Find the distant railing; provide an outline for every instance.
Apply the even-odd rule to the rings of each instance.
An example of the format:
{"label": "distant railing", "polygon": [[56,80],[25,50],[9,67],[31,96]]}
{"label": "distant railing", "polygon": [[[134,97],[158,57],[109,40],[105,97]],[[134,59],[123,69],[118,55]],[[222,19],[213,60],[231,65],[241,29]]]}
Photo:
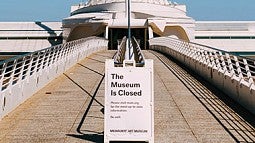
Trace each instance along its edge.
{"label": "distant railing", "polygon": [[118,45],[118,50],[116,55],[114,57],[114,61],[115,65],[123,66],[123,61],[126,60],[135,61],[133,62],[137,65],[135,66],[143,66],[144,64],[144,60],[145,60],[140,47],[134,36],[131,40],[130,50],[128,47],[127,40],[129,40],[125,37],[123,37],[123,38],[119,46]]}
{"label": "distant railing", "polygon": [[134,59],[136,62],[136,63],[140,64],[144,64],[144,59],[145,61],[143,54],[142,55],[142,51],[140,47],[140,46],[135,37],[132,37],[132,42],[131,40],[132,44],[134,57]]}
{"label": "distant railing", "polygon": [[118,44],[118,50],[115,56],[114,57],[114,63],[117,64],[122,64],[125,58],[126,46],[127,40],[126,36],[124,37],[123,37],[121,42],[119,46]]}
{"label": "distant railing", "polygon": [[150,49],[156,50],[171,56],[176,59],[187,67],[191,69],[208,81],[213,84],[228,95],[237,101],[249,110],[255,114],[255,86],[254,82],[255,78],[255,61],[251,59],[233,55],[227,52],[203,45],[179,40],[168,37],[161,37],[159,38],[155,38],[150,40]]}
{"label": "distant railing", "polygon": [[108,41],[104,39],[96,37],[91,37],[78,40],[55,46],[51,47],[38,51],[19,56],[5,61],[0,62],[0,119],[40,89],[53,79],[61,74],[72,66],[79,61],[92,53],[100,50],[107,49]]}

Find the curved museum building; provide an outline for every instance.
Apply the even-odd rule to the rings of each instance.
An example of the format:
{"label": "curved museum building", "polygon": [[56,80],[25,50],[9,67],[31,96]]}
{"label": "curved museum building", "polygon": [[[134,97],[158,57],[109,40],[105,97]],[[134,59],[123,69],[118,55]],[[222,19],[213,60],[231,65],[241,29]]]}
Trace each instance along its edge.
{"label": "curved museum building", "polygon": [[[109,49],[116,49],[118,41],[122,39],[125,36],[127,36],[128,30],[128,20],[127,5],[125,0],[90,0],[87,4],[83,4],[72,6],[71,11],[71,16],[63,20],[63,37],[64,41],[70,41],[90,36],[103,36],[109,39]],[[145,49],[148,47],[147,40],[154,37],[161,36],[171,36],[188,41],[192,41],[194,38],[194,31],[195,21],[190,17],[186,16],[186,6],[173,3],[169,2],[166,0],[132,0],[130,18],[131,31],[131,35],[137,38],[142,48]]]}
{"label": "curved museum building", "polygon": [[[127,5],[125,0],[89,0],[86,4],[82,3],[71,7],[71,12],[69,17],[63,19],[62,22],[0,22],[0,53],[7,52],[30,52],[38,50],[64,42],[70,41],[91,36],[98,36],[107,38],[109,41],[109,49],[116,49],[118,42],[122,37],[127,36],[128,20]],[[246,53],[255,55],[255,21],[196,21],[187,15],[186,9],[186,5],[174,3],[164,0],[131,0],[131,11],[130,15],[131,29],[131,35],[137,38],[143,50],[148,48],[148,39],[160,36],[169,36],[192,42],[199,43],[223,50],[231,52]]]}

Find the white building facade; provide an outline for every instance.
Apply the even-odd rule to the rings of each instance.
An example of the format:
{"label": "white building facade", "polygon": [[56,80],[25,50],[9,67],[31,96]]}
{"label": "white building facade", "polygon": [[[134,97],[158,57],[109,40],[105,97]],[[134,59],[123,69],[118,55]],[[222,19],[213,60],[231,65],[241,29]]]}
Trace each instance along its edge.
{"label": "white building facade", "polygon": [[[63,35],[64,41],[69,41],[93,35],[94,36],[103,36],[109,39],[109,49],[116,49],[118,40],[122,39],[122,37],[127,36],[128,21],[127,12],[126,14],[127,5],[124,0],[105,1],[101,0],[90,0],[87,4],[74,6],[72,8],[71,16],[63,20]],[[131,0],[131,35],[137,38],[140,42],[142,49],[146,49],[148,47],[147,40],[150,38],[161,36],[171,36],[188,41],[192,41],[194,38],[194,31],[195,21],[190,17],[186,16],[186,6],[184,5],[173,4],[168,2],[167,0],[148,0]]]}
{"label": "white building facade", "polygon": [[[62,22],[0,22],[0,52],[31,52],[64,42],[70,41],[86,37],[93,36],[106,37],[109,41],[109,49],[116,49],[117,47],[118,41],[128,34],[127,5],[125,0],[91,0],[84,4],[75,5],[71,7],[71,13],[69,17],[64,18]],[[196,21],[192,18],[187,16],[186,7],[185,5],[170,2],[166,0],[131,0],[131,35],[135,37],[140,43],[142,49],[148,49],[148,39],[161,36],[169,36],[188,41],[202,44],[230,52],[245,52],[255,54],[255,21]]]}

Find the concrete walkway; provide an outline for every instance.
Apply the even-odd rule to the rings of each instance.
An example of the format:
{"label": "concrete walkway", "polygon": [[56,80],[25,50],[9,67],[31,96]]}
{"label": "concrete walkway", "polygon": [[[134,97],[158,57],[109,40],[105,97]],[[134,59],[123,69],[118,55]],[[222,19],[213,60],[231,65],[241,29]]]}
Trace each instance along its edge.
{"label": "concrete walkway", "polygon": [[[0,143],[17,142],[23,143],[54,142],[58,143],[61,142],[78,142],[82,141],[87,142],[100,142],[103,138],[102,131],[103,133],[103,118],[104,116],[102,112],[104,101],[104,87],[102,86],[98,89],[100,82],[102,82],[104,71],[104,65],[105,59],[111,59],[115,52],[115,51],[104,52],[106,51],[94,54],[77,64],[69,70],[49,84],[41,90],[1,121],[0,122]],[[97,95],[95,101],[91,98]],[[92,100],[94,104],[90,104]]]}
{"label": "concrete walkway", "polygon": [[[160,79],[160,82],[156,82],[155,103],[160,103],[160,105],[156,106],[155,112],[159,114],[155,114],[156,134],[157,137],[158,133],[163,131],[161,139],[166,139],[166,142],[193,142],[208,143],[215,142],[224,143],[237,142],[255,142],[255,116],[248,112],[242,107],[231,100],[227,95],[223,94],[209,84],[198,77],[194,73],[191,76],[189,70],[184,70],[178,65],[161,54],[151,51],[149,52],[145,52],[146,57],[154,59],[156,79]],[[160,83],[168,91],[164,94],[158,90]],[[161,103],[156,100],[160,99],[159,96],[164,96]],[[165,114],[167,114],[167,119],[162,118]],[[162,109],[167,108],[163,111],[161,116],[160,115]],[[167,133],[169,138],[165,138]],[[164,101],[168,98],[168,102]],[[159,124],[162,120],[163,124]],[[160,127],[162,126],[166,126],[165,128]]]}
{"label": "concrete walkway", "polygon": [[[114,51],[104,51],[92,55],[79,63],[49,84],[20,106],[3,119],[0,123],[0,143],[17,142],[58,142],[85,142],[90,143],[94,142],[99,143],[103,143],[104,101],[104,83],[104,66],[105,59],[110,59],[114,55]],[[222,123],[224,118],[216,115],[216,110],[210,110],[212,107],[207,103],[203,102],[202,96],[207,94],[213,97],[213,94],[195,79],[181,69],[177,69],[176,72],[167,65],[171,65],[168,60],[164,59],[165,64],[151,52],[145,51],[146,58],[154,59],[155,75],[155,143],[188,142],[198,142],[202,143],[209,142],[224,142],[228,143],[233,142],[245,140],[233,132],[229,131],[227,125]],[[250,138],[249,140],[255,140],[254,126],[238,117],[246,128]],[[189,78],[180,78],[181,73],[185,73]],[[193,86],[187,83],[194,83],[198,86]],[[205,93],[198,96],[198,91]],[[159,57],[163,55],[155,54]],[[218,98],[213,102],[218,102]]]}

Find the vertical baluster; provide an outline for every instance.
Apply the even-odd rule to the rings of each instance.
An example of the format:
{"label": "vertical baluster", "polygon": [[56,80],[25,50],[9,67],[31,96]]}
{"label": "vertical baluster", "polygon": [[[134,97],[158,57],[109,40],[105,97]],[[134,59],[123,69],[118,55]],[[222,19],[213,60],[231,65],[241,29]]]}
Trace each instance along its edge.
{"label": "vertical baluster", "polygon": [[9,86],[11,86],[12,88],[13,82],[15,80],[14,77],[15,79],[14,75],[15,77],[15,72],[17,65],[17,59],[15,59],[12,66],[13,66],[11,71],[10,78],[8,85]]}
{"label": "vertical baluster", "polygon": [[68,46],[64,48],[63,57],[63,61],[65,65],[65,70],[67,67],[68,64],[69,66],[70,59],[69,61],[70,55],[71,54],[69,54],[72,48],[72,46],[73,42],[71,42],[67,45]]}
{"label": "vertical baluster", "polygon": [[185,54],[186,47],[185,42],[182,41],[180,47],[179,45],[179,50],[180,54],[186,55]]}
{"label": "vertical baluster", "polygon": [[44,68],[44,63],[46,58],[46,54],[48,50],[44,50],[44,52],[42,54],[41,63],[40,67],[40,71],[42,71]]}
{"label": "vertical baluster", "polygon": [[[0,93],[3,89],[3,87],[4,83],[3,83],[6,70],[7,66],[7,64],[5,63],[3,63],[1,75],[0,82]],[[0,98],[1,98],[1,97],[0,96]]]}
{"label": "vertical baluster", "polygon": [[20,69],[20,73],[18,77],[18,81],[21,81],[23,76],[24,72],[25,65],[27,56],[24,56],[22,59],[21,64],[22,64]]}
{"label": "vertical baluster", "polygon": [[40,52],[39,52],[37,53],[36,54],[36,62],[34,72],[38,73],[36,72],[39,71],[39,66],[38,68],[39,64],[40,56]]}
{"label": "vertical baluster", "polygon": [[50,64],[49,62],[50,66],[53,66],[55,62],[56,54],[56,52],[59,46],[56,46],[52,49],[50,59]]}
{"label": "vertical baluster", "polygon": [[77,62],[83,57],[82,54],[81,43],[79,41],[76,45],[77,53]]}
{"label": "vertical baluster", "polygon": [[185,48],[186,50],[185,42],[181,41],[180,49],[179,52],[184,55],[185,55]]}
{"label": "vertical baluster", "polygon": [[248,80],[248,81],[250,85],[254,84],[254,81],[251,74],[248,63],[246,59],[243,59],[243,60],[245,67],[246,73]]}
{"label": "vertical baluster", "polygon": [[231,59],[230,55],[228,53],[224,54],[226,55],[226,59],[228,64],[228,70],[232,77],[235,73],[234,72],[234,70]]}
{"label": "vertical baluster", "polygon": [[189,44],[188,42],[187,42],[185,42],[184,54],[187,56],[189,55],[189,49],[190,51]]}
{"label": "vertical baluster", "polygon": [[65,48],[68,43],[66,43],[62,45],[57,51],[57,57],[56,61],[59,63],[61,60],[63,52]]}
{"label": "vertical baluster", "polygon": [[209,66],[211,63],[210,62],[210,58],[207,50],[204,51],[205,56],[204,63]]}
{"label": "vertical baluster", "polygon": [[194,60],[199,61],[199,49],[194,46],[193,49],[194,50],[193,59],[196,59]]}
{"label": "vertical baluster", "polygon": [[221,67],[225,74],[226,70],[227,72],[227,67],[225,59],[225,55],[222,54],[222,52],[219,52],[221,64],[222,66]]}
{"label": "vertical baluster", "polygon": [[218,51],[214,51],[215,56],[214,54],[215,64],[215,68],[216,66],[217,70],[220,70],[221,68],[220,60],[219,56],[222,56],[216,52]]}
{"label": "vertical baluster", "polygon": [[234,57],[235,65],[237,68],[238,77],[241,79],[243,78],[242,70],[241,69],[238,58],[235,56]]}
{"label": "vertical baluster", "polygon": [[196,58],[199,63],[201,63],[202,59],[202,53],[201,49],[197,47],[197,54]]}
{"label": "vertical baluster", "polygon": [[59,55],[59,59],[57,59],[61,62],[59,63],[66,62],[64,60],[66,51],[68,47],[69,43],[66,43],[61,49]]}
{"label": "vertical baluster", "polygon": [[201,62],[205,64],[206,64],[206,58],[205,51],[206,50],[202,49],[201,54]]}
{"label": "vertical baluster", "polygon": [[198,61],[201,63],[203,63],[203,57],[204,59],[203,55],[203,51],[205,50],[201,49],[198,45],[197,47],[199,52],[198,51],[199,56],[198,57]]}
{"label": "vertical baluster", "polygon": [[207,51],[209,52],[208,56],[210,57],[208,58],[210,63],[209,65],[211,65],[212,69],[215,65],[216,67],[216,62],[212,53],[214,52],[211,51]]}
{"label": "vertical baluster", "polygon": [[43,69],[47,68],[46,69],[48,75],[50,69],[49,68],[49,64],[50,60],[48,59],[50,59],[51,49],[47,49],[46,51],[45,49],[45,52],[43,60],[43,66],[44,68]]}
{"label": "vertical baluster", "polygon": [[27,68],[27,73],[25,74],[25,78],[30,76],[31,74],[32,76],[32,72],[31,69],[32,71],[33,58],[33,54],[30,54],[29,57],[30,57],[29,60],[29,64]]}
{"label": "vertical baluster", "polygon": [[[41,71],[43,67],[43,63],[44,53],[40,52],[38,52],[39,56],[38,54],[38,63],[37,70],[35,71],[40,72]],[[45,51],[44,50],[44,52],[45,52]],[[41,58],[41,56],[42,56],[42,57]]]}
{"label": "vertical baluster", "polygon": [[60,52],[64,49],[62,48],[67,44],[64,44],[62,45],[56,49],[56,53],[55,51],[56,55],[54,61],[54,62],[58,64],[60,60],[61,56],[62,53]]}
{"label": "vertical baluster", "polygon": [[193,57],[195,53],[193,45],[192,46],[189,42],[189,51],[188,55],[190,58],[194,58]]}

